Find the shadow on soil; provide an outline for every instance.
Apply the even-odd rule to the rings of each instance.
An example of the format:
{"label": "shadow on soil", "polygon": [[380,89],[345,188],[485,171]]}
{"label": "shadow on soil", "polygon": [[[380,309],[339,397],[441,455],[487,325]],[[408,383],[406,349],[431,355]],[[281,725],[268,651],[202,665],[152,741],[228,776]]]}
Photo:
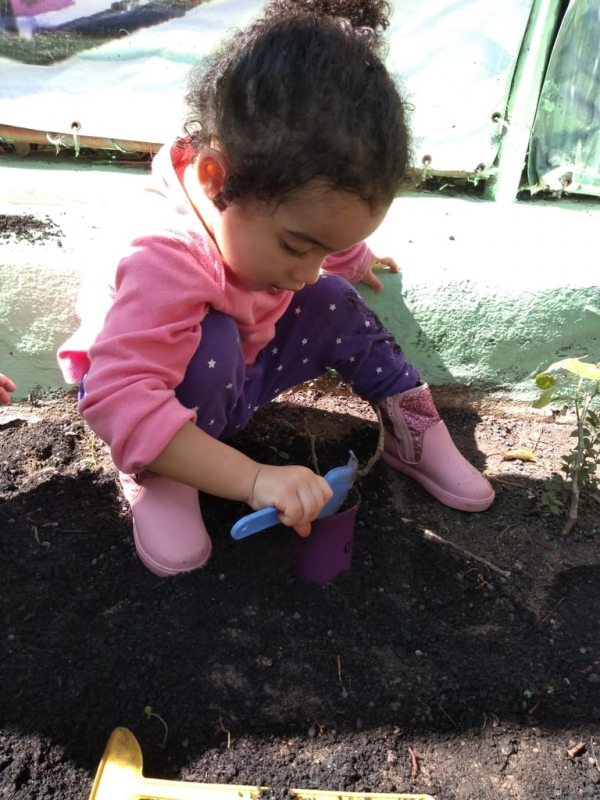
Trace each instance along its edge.
{"label": "shadow on soil", "polygon": [[[245,743],[297,739],[306,747],[318,747],[328,736],[374,738],[424,734],[429,737],[490,735],[499,723],[546,730],[597,723],[600,718],[598,687],[589,681],[598,640],[600,614],[599,565],[564,566],[547,586],[526,571],[504,578],[477,561],[424,538],[418,509],[433,503],[423,491],[399,477],[405,513],[399,513],[389,469],[379,462],[360,485],[361,497],[352,571],[323,587],[302,584],[294,578],[290,561],[291,533],[280,526],[238,543],[229,538],[229,528],[248,509],[240,504],[202,497],[203,516],[214,541],[214,555],[206,570],[162,581],[145,570],[134,555],[129,519],[111,473],[90,469],[39,478],[1,503],[0,575],[2,617],[0,718],[11,735],[44,737],[60,748],[64,757],[92,776],[113,727],[128,726],[141,743],[150,775],[208,781],[279,785],[288,777],[293,785],[373,791],[397,791],[397,783],[374,771],[369,780],[355,763],[346,777],[332,749],[330,769],[307,762],[299,774],[299,761],[265,752],[259,762],[244,755]],[[306,435],[299,437],[293,414],[281,423],[282,409],[240,437],[239,448],[268,459],[272,435],[295,463],[306,463],[309,453]],[[439,508],[438,533],[469,523],[461,535],[484,558],[486,532],[504,527],[506,513],[516,515],[501,485],[492,511],[474,517]],[[364,464],[377,442],[376,425],[348,417],[336,423],[346,431],[327,443],[328,467],[344,462],[351,447]],[[529,581],[536,580],[543,616],[526,601]],[[169,725],[165,749],[160,747],[165,731],[159,720],[144,715],[148,705]],[[318,431],[331,415],[312,411],[310,429]],[[522,478],[519,491],[529,496],[539,491],[535,481]],[[511,570],[511,552],[507,552],[504,566]]]}

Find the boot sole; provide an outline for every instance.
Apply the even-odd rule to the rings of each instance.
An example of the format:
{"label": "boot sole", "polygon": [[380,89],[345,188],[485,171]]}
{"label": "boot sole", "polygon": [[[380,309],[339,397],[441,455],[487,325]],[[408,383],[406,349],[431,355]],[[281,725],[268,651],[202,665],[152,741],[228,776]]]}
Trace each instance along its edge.
{"label": "boot sole", "polygon": [[386,463],[397,471],[411,478],[421,485],[425,490],[441,503],[453,509],[469,512],[481,512],[486,510],[493,504],[495,497],[495,492],[492,490],[489,496],[475,500],[472,500],[452,494],[443,489],[425,476],[417,470],[404,463],[399,461],[388,454],[384,452],[381,457]]}
{"label": "boot sole", "polygon": [[145,552],[140,544],[135,522],[133,522],[133,535],[136,552],[140,560],[149,571],[160,577],[171,577],[203,568],[208,562],[212,554],[212,545],[210,546],[208,554],[205,560],[200,563],[184,568],[168,567],[154,560]]}

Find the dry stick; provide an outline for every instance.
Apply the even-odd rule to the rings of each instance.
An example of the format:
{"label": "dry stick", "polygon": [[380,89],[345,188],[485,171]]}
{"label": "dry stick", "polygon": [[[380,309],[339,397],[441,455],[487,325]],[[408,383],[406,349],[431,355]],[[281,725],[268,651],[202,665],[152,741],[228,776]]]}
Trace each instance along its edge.
{"label": "dry stick", "polygon": [[[382,415],[379,407],[372,405],[373,408],[378,418],[379,424],[379,431],[378,442],[374,453],[363,468],[357,472],[357,478],[363,478],[369,473],[382,454],[384,445],[384,436],[385,432]],[[316,474],[321,475],[318,464],[318,460],[316,452],[315,442],[318,437],[310,432],[307,425],[304,426],[310,442],[311,454],[311,458]]]}
{"label": "dry stick", "polygon": [[[498,567],[487,560],[457,545],[426,529],[422,529],[426,539],[427,538],[447,545],[468,558],[475,560],[483,564],[493,571],[506,578],[510,577],[511,573]],[[382,416],[380,408],[375,405],[371,405],[377,416],[379,424],[379,436],[376,450],[363,469],[359,470],[358,475],[359,478],[363,477],[369,472],[380,457],[383,451],[385,430]]]}
{"label": "dry stick", "polygon": [[309,429],[307,424],[305,422],[305,429],[310,441],[311,456],[311,460],[313,464],[315,473],[316,472],[317,475],[321,475],[319,467],[318,460],[316,452],[315,444],[317,436],[312,434]]}
{"label": "dry stick", "polygon": [[566,598],[566,596],[560,599],[552,608],[540,621],[537,626],[540,627],[549,619],[550,619],[553,614]]}
{"label": "dry stick", "polygon": [[383,420],[380,408],[372,403],[372,407],[377,416],[379,424],[379,434],[377,446],[375,451],[365,466],[365,467],[359,470],[357,476],[359,478],[365,477],[371,470],[382,454],[384,445],[384,436],[385,432]]}
{"label": "dry stick", "polygon": [[443,708],[439,702],[438,701],[437,705],[439,709],[444,715],[450,721],[454,727],[457,727],[456,723],[452,718]]}
{"label": "dry stick", "polygon": [[227,738],[227,744],[226,746],[229,750],[231,746],[231,731],[223,725],[222,717],[221,713],[219,716],[218,725],[215,732],[222,732],[226,734]]}
{"label": "dry stick", "polygon": [[475,560],[479,562],[503,577],[508,578],[511,576],[511,572],[502,569],[486,559],[477,555],[470,551],[457,545],[454,543],[443,538],[434,532],[427,529],[422,529],[425,538],[446,545],[460,553],[467,558]]}
{"label": "dry stick", "polygon": [[417,758],[415,752],[411,746],[406,746],[411,759],[412,768],[411,771],[411,778],[417,777],[419,771]]}
{"label": "dry stick", "polygon": [[593,741],[593,736],[590,740],[590,745],[593,756],[593,758],[595,762],[596,767],[600,772],[600,765],[597,758],[595,753]]}

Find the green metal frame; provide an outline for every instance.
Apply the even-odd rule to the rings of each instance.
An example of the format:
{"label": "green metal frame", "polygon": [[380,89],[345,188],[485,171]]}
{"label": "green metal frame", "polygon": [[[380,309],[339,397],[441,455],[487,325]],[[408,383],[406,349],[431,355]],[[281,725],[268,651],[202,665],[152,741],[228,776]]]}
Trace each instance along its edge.
{"label": "green metal frame", "polygon": [[484,198],[498,202],[511,202],[516,200],[526,162],[532,128],[546,68],[561,15],[562,0],[534,0],[531,12],[519,54],[507,103],[504,125],[505,129],[501,140],[493,174],[487,180],[484,189]]}

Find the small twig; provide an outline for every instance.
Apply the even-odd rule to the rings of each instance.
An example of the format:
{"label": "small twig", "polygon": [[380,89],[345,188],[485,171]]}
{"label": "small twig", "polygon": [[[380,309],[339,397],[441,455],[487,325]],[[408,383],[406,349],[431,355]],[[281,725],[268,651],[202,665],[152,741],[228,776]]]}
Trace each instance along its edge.
{"label": "small twig", "polygon": [[590,740],[590,746],[592,753],[593,759],[597,768],[599,772],[600,770],[600,765],[596,756],[593,741],[593,736]]}
{"label": "small twig", "polygon": [[452,724],[454,727],[458,727],[457,726],[455,722],[452,718],[443,708],[439,702],[438,701],[437,705],[439,709],[444,715]]}
{"label": "small twig", "polygon": [[321,475],[317,456],[316,451],[315,444],[317,436],[311,433],[307,425],[304,426],[310,442],[311,456],[311,460],[313,464],[314,470],[317,475]]}
{"label": "small twig", "polygon": [[554,612],[567,597],[562,597],[548,613],[542,618],[538,624],[538,627],[540,627],[551,617]]}
{"label": "small twig", "polygon": [[226,728],[223,724],[222,719],[222,715],[219,715],[219,723],[216,729],[216,732],[222,732],[226,734],[227,738],[227,746],[226,744],[227,749],[230,749],[231,743],[231,734],[230,730]]}
{"label": "small twig", "polygon": [[340,655],[339,654],[337,657],[337,664],[338,680],[341,684],[342,682],[341,659]]}
{"label": "small twig", "polygon": [[153,710],[151,706],[147,706],[144,708],[144,712],[149,719],[153,717],[159,720],[162,725],[164,729],[164,735],[163,740],[160,746],[163,749],[166,745],[169,730],[166,722],[162,716],[155,712]]}
{"label": "small twig", "polygon": [[379,434],[377,446],[374,453],[363,468],[358,471],[357,476],[359,478],[365,477],[371,470],[380,457],[383,452],[384,444],[385,430],[381,411],[378,405],[372,405],[373,408],[377,416],[379,424]]}
{"label": "small twig", "polygon": [[411,769],[411,778],[415,778],[418,776],[419,768],[417,758],[415,752],[411,746],[406,746],[411,759],[412,768]]}
{"label": "small twig", "polygon": [[576,745],[568,750],[567,753],[568,757],[572,759],[582,754],[585,750],[587,746],[585,742],[581,742]]}
{"label": "small twig", "polygon": [[514,486],[519,488],[523,488],[522,485],[515,482],[502,479],[497,476],[494,476],[494,480],[497,482],[502,483],[508,485]]}
{"label": "small twig", "polygon": [[499,574],[503,577],[508,578],[511,576],[511,572],[502,569],[486,559],[477,555],[466,549],[461,547],[450,541],[443,538],[434,532],[427,529],[422,529],[426,539],[432,540],[448,546],[461,554],[467,558],[475,560],[489,568],[491,570]]}
{"label": "small twig", "polygon": [[[377,445],[375,451],[363,468],[359,469],[357,473],[357,479],[365,477],[371,470],[380,457],[383,451],[385,431],[381,411],[377,405],[372,405],[373,408],[378,418],[379,424],[379,435]],[[304,426],[309,439],[311,452],[311,460],[316,474],[321,475],[318,464],[318,457],[317,459],[315,444],[317,437],[311,433],[307,426]]]}
{"label": "small twig", "polygon": [[542,434],[544,430],[544,425],[542,425],[541,424],[539,433],[536,441],[532,448],[532,452],[536,453],[535,452],[538,446],[541,439]]}

